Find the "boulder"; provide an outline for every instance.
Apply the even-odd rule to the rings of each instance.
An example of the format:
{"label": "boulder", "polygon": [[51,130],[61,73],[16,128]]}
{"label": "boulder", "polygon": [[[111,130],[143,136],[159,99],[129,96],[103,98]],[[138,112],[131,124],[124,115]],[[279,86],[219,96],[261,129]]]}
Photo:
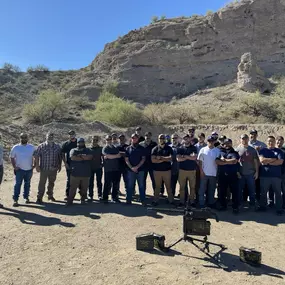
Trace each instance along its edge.
{"label": "boulder", "polygon": [[253,93],[257,91],[261,92],[262,93],[267,93],[271,92],[272,88],[272,87],[269,80],[265,77],[263,72],[261,70],[257,65],[256,61],[252,53],[249,52],[242,55],[240,64],[238,65],[238,69],[237,80],[239,88],[243,90],[244,91]]}

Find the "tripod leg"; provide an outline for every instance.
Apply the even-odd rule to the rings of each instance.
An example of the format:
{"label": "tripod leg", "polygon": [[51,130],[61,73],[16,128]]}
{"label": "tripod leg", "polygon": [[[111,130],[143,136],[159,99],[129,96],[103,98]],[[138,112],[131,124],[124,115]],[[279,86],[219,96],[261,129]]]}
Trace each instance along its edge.
{"label": "tripod leg", "polygon": [[181,238],[169,246],[165,248],[168,250],[183,240],[184,240],[184,237]]}

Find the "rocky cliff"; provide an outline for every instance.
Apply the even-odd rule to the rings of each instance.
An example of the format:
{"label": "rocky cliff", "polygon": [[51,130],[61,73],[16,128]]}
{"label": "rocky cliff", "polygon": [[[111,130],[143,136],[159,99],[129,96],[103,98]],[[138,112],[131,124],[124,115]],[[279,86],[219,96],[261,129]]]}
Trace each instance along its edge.
{"label": "rocky cliff", "polygon": [[183,97],[197,90],[210,86],[225,84],[236,79],[239,61],[242,54],[250,52],[256,56],[258,65],[265,71],[266,76],[285,72],[285,0],[245,0],[239,2],[235,2],[217,12],[207,16],[193,16],[189,18],[166,19],[131,32],[115,41],[106,45],[104,51],[97,56],[90,66],[90,71],[83,73],[79,85],[74,90],[79,93],[84,89],[86,94],[97,96],[98,84],[110,77],[119,81],[119,95],[123,97],[144,103],[166,101],[174,97]]}

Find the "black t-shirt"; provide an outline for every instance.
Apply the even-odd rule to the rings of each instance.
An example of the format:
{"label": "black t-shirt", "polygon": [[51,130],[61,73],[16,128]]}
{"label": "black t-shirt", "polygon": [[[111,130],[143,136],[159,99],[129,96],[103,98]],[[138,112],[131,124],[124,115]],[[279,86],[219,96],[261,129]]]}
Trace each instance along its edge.
{"label": "black t-shirt", "polygon": [[69,155],[71,150],[75,148],[77,148],[77,140],[73,141],[69,140],[65,142],[64,142],[62,146],[61,150],[64,155],[66,159],[66,161],[69,165],[70,163],[70,155]]}
{"label": "black t-shirt", "polygon": [[[79,177],[90,177],[91,175],[91,160],[73,161],[71,159],[70,163],[71,173],[72,176]],[[87,148],[81,148],[83,149],[75,148],[70,151],[70,157],[72,157],[74,155],[92,155],[91,150]]]}
{"label": "black t-shirt", "polygon": [[140,143],[141,146],[145,148],[145,159],[146,157],[145,164],[145,168],[146,168],[150,169],[152,166],[151,157],[152,149],[157,146],[157,143],[152,141],[151,141],[149,145],[147,145],[145,141],[144,141]]}
{"label": "black t-shirt", "polygon": [[101,146],[97,146],[95,147],[91,147],[90,149],[92,156],[93,154],[93,159],[91,161],[91,169],[94,171],[102,167],[102,148]]}
{"label": "black t-shirt", "polygon": [[[145,148],[138,144],[139,145],[135,146],[131,145],[127,147],[126,152],[126,156],[129,160],[130,164],[134,167],[138,165],[142,160],[144,157],[145,159]],[[138,171],[142,171],[144,168],[144,163],[138,170]]]}
{"label": "black t-shirt", "polygon": [[[238,161],[236,164],[232,164],[222,165],[219,166],[219,174],[236,174],[239,170],[240,165]],[[222,149],[218,158],[216,159],[221,159],[219,158],[223,157],[226,159],[235,159],[239,160],[240,157],[238,153],[232,148],[228,149]]]}
{"label": "black t-shirt", "polygon": [[[154,147],[152,151],[152,156],[160,156],[165,157],[172,156],[173,154],[173,150],[171,147],[166,145],[162,148],[162,147],[158,145],[159,146]],[[158,171],[166,171],[171,170],[171,161],[168,162],[156,163],[154,163],[152,164],[153,168],[153,170]]]}
{"label": "black t-shirt", "polygon": [[[189,145],[191,146],[183,146],[177,149],[177,155],[186,156],[188,156],[192,154],[193,153],[197,155],[197,148],[193,145]],[[184,160],[186,161],[179,162],[179,169],[186,170],[196,170],[197,166],[197,164],[195,160]]]}
{"label": "black t-shirt", "polygon": [[[125,162],[125,158],[123,155],[119,160],[119,165],[121,170],[125,170],[123,169],[127,168],[127,166]],[[124,145],[118,145],[117,148],[119,151],[120,152],[126,153],[124,152],[126,152],[126,148],[130,145],[126,144],[122,144]]]}
{"label": "black t-shirt", "polygon": [[[104,164],[103,162],[105,172],[118,171],[120,170],[119,166],[120,160],[120,158],[115,158],[117,159],[104,159]],[[114,155],[119,154],[119,149],[113,145],[105,145],[107,146],[103,147],[102,152],[103,155],[107,154]]]}

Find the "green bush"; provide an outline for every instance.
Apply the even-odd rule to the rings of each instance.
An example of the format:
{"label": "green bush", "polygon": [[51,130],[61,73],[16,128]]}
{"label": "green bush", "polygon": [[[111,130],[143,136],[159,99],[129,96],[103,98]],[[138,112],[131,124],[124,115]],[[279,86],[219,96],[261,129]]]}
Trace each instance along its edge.
{"label": "green bush", "polygon": [[49,72],[49,68],[44,65],[40,64],[38,65],[34,66],[36,67],[31,66],[27,68],[27,72],[29,73],[36,72]]}
{"label": "green bush", "polygon": [[118,89],[118,82],[114,80],[109,80],[106,82],[105,83],[103,87],[103,93],[111,93],[111,95],[116,94]]}
{"label": "green bush", "polygon": [[35,102],[24,105],[23,115],[28,122],[41,123],[47,123],[53,120],[61,117],[61,115],[65,110],[66,101],[63,95],[52,90],[47,90],[40,93]]}
{"label": "green bush", "polygon": [[129,127],[138,125],[144,123],[145,121],[142,111],[137,108],[135,104],[125,100],[117,97],[111,93],[104,91],[100,96],[96,104],[96,110],[87,110],[83,112],[83,117],[88,121],[103,121],[121,127]]}
{"label": "green bush", "polygon": [[157,16],[153,16],[151,19],[151,24],[155,23],[159,21],[159,18]]}
{"label": "green bush", "polygon": [[164,16],[163,14],[160,19],[163,20],[167,19],[166,18],[165,14]]}
{"label": "green bush", "polygon": [[13,65],[9,63],[4,63],[2,68],[6,71],[17,73],[22,71],[21,70],[19,66]]}

